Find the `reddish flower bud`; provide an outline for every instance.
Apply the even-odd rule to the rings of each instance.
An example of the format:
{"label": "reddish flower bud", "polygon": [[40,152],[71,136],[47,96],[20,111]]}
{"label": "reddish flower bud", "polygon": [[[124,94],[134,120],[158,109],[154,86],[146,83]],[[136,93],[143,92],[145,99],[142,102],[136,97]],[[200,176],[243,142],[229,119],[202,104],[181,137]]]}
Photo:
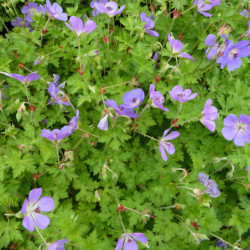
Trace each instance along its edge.
{"label": "reddish flower bud", "polygon": [[38,172],[35,174],[33,174],[33,179],[35,179],[35,180],[39,178],[40,177],[40,173]]}
{"label": "reddish flower bud", "polygon": [[20,69],[26,67],[24,64],[20,63],[17,64],[17,65]]}
{"label": "reddish flower bud", "polygon": [[102,85],[100,89],[100,93],[103,93],[101,94],[106,93],[105,87],[103,86]]}
{"label": "reddish flower bud", "polygon": [[138,126],[138,124],[134,124],[134,126],[133,124],[131,130],[134,131],[135,131],[135,130]]}
{"label": "reddish flower bud", "polygon": [[109,33],[112,33],[114,30],[114,28],[110,28],[109,31]]}
{"label": "reddish flower bud", "polygon": [[60,46],[59,47],[60,49],[64,49],[64,47]]}
{"label": "reddish flower bud", "polygon": [[117,208],[117,212],[125,212],[127,209],[120,204]]}
{"label": "reddish flower bud", "polygon": [[108,36],[108,38],[105,36],[103,36],[103,40],[105,43],[109,43],[110,41],[110,36]]}
{"label": "reddish flower bud", "polygon": [[154,79],[155,84],[156,83],[160,82],[161,78],[157,77],[159,76],[157,74]]}
{"label": "reddish flower bud", "polygon": [[131,54],[130,50],[132,50],[131,46],[130,48],[129,46],[128,49],[127,49],[129,54]]}
{"label": "reddish flower bud", "polygon": [[196,224],[198,223],[193,222],[191,223],[194,228],[197,229],[200,227]]}
{"label": "reddish flower bud", "polygon": [[181,15],[181,11],[179,11],[176,9],[174,9],[173,13],[173,17],[176,18],[177,18]]}
{"label": "reddish flower bud", "polygon": [[19,58],[19,56],[16,50],[14,52],[15,57],[18,58]]}
{"label": "reddish flower bud", "polygon": [[180,33],[178,36],[179,40],[182,40],[183,38],[183,33]]}
{"label": "reddish flower bud", "polygon": [[42,29],[42,34],[46,34],[47,30],[48,29]]}
{"label": "reddish flower bud", "polygon": [[155,6],[153,3],[151,3],[150,8],[151,12],[155,12],[156,7]]}
{"label": "reddish flower bud", "polygon": [[29,108],[31,112],[34,112],[36,109],[36,107],[32,105],[30,105]]}

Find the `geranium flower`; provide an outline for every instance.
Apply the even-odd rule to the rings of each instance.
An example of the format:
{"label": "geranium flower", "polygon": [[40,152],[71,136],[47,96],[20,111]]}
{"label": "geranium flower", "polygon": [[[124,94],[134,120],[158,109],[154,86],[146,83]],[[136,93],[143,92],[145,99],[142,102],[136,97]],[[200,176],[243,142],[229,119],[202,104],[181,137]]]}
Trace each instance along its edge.
{"label": "geranium flower", "polygon": [[[228,45],[228,35],[224,36],[222,36],[222,38],[224,37],[224,41],[221,45],[219,42],[215,42],[216,38],[216,36],[212,34],[209,34],[206,38],[205,43],[206,45],[210,47],[210,48],[207,49],[205,53],[207,58],[207,59],[211,60],[214,56],[221,57],[224,53],[224,52]],[[212,45],[212,49],[211,47]]]}
{"label": "geranium flower", "polygon": [[57,3],[55,2],[52,6],[50,0],[46,0],[45,8],[49,16],[55,19],[62,21],[67,21],[68,17],[66,13],[63,13],[63,10],[61,6]]}
{"label": "geranium flower", "polygon": [[11,73],[1,72],[0,70],[0,74],[1,73],[5,75],[10,77],[19,81],[23,84],[27,85],[32,81],[38,80],[40,77],[40,75],[37,75],[37,71],[26,76],[21,75],[19,74]]}
{"label": "geranium flower", "polygon": [[100,130],[102,130],[107,131],[108,129],[108,114],[105,114],[105,115],[99,122],[97,126]]}
{"label": "geranium flower", "polygon": [[221,69],[223,69],[227,64],[227,69],[230,71],[232,71],[240,67],[242,62],[240,58],[249,56],[250,54],[250,50],[249,41],[243,40],[234,45],[233,41],[229,41],[228,44],[228,45],[223,55],[219,59],[218,57],[217,63],[220,63],[221,65]]}
{"label": "geranium flower", "polygon": [[64,92],[59,88],[61,87],[54,85],[56,84],[50,83],[49,86],[48,91],[52,99],[49,100],[48,103],[54,105],[56,103],[61,106],[63,105],[67,106],[71,106],[70,105],[68,101],[68,98]]}
{"label": "geranium flower", "polygon": [[69,126],[71,127],[72,131],[73,131],[79,128],[78,123],[80,117],[79,116],[79,111],[77,108],[76,112],[76,116],[73,117],[69,122]]}
{"label": "geranium flower", "polygon": [[224,123],[224,128],[222,129],[222,133],[225,138],[225,139],[229,141],[234,140],[234,144],[238,146],[244,146],[245,142],[250,143],[250,116],[249,116],[242,114],[239,115],[239,119],[236,115],[233,114],[229,114],[224,120],[223,125]]}
{"label": "geranium flower", "polygon": [[227,250],[227,245],[224,241],[220,240],[219,239],[216,243],[216,247],[221,247],[222,250]]}
{"label": "geranium flower", "polygon": [[198,181],[200,181],[206,188],[207,189],[203,192],[209,194],[209,195],[211,198],[215,198],[219,196],[221,194],[219,188],[218,190],[218,186],[214,180],[210,179],[209,180],[209,175],[207,175],[203,173],[200,172],[198,175]]}
{"label": "geranium flower", "polygon": [[56,143],[60,142],[63,138],[67,137],[73,133],[72,128],[71,126],[64,126],[63,128],[59,129],[55,129],[51,131],[47,129],[45,129],[41,130],[41,134],[40,135],[45,138],[55,143]]}
{"label": "geranium flower", "polygon": [[50,243],[47,245],[46,250],[64,250],[64,244],[68,243],[70,241],[66,239],[62,239],[55,242],[51,243]]}
{"label": "geranium flower", "polygon": [[142,89],[138,88],[139,89],[134,89],[130,91],[125,93],[123,97],[123,101],[126,107],[131,108],[135,108],[139,106],[144,99],[144,91]]}
{"label": "geranium flower", "polygon": [[205,11],[207,11],[211,10],[213,7],[220,4],[220,0],[195,0],[194,4],[197,5],[197,9],[199,13],[200,13],[206,17],[210,17],[213,16]]}
{"label": "geranium flower", "polygon": [[138,241],[145,244],[146,242],[147,244],[148,240],[144,234],[145,233],[132,233],[130,234],[125,234],[118,240],[116,244],[117,244],[115,250],[121,250],[123,246],[124,248],[124,250],[138,250],[138,247],[136,241]]}
{"label": "geranium flower", "polygon": [[154,37],[158,37],[159,36],[158,32],[151,30],[154,28],[155,24],[153,20],[148,16],[147,17],[145,12],[142,12],[140,16],[141,17],[141,21],[144,22],[146,22],[145,26],[144,24],[145,32]]}
{"label": "geranium flower", "polygon": [[122,10],[123,11],[125,7],[125,5],[121,6],[122,7],[118,10],[117,11],[118,7],[118,6],[116,2],[110,1],[112,2],[105,2],[107,3],[99,2],[95,2],[94,4],[94,8],[101,13],[107,14],[110,17],[112,17],[116,15],[121,14]]}
{"label": "geranium flower", "polygon": [[137,118],[138,116],[138,114],[134,113],[134,110],[133,109],[126,106],[127,105],[121,104],[119,107],[115,100],[106,99],[108,100],[103,102],[109,107],[113,108],[115,111],[117,115],[122,116],[126,116],[132,118]]}
{"label": "geranium flower", "polygon": [[83,33],[89,34],[89,33],[93,32],[96,28],[96,24],[95,22],[91,20],[87,20],[85,24],[83,26],[83,20],[81,18],[74,16],[73,16],[69,18],[69,25],[66,21],[65,24],[68,28],[74,32],[75,32],[78,37]]}
{"label": "geranium flower", "polygon": [[33,15],[37,12],[38,13],[42,13],[44,16],[45,12],[45,8],[41,5],[39,7],[37,3],[28,3],[28,5],[23,7],[21,11],[23,14],[27,14],[26,16],[26,20],[30,22],[33,22],[33,18],[32,20]]}
{"label": "geranium flower", "polygon": [[164,161],[167,161],[167,157],[166,152],[171,155],[173,155],[175,152],[175,148],[173,144],[167,141],[177,138],[180,134],[180,133],[176,131],[172,132],[168,135],[167,135],[170,130],[170,128],[166,130],[165,130],[163,135],[160,141],[159,148],[160,153],[161,151],[161,155]]}
{"label": "geranium flower", "polygon": [[170,96],[173,100],[178,101],[181,103],[183,103],[190,100],[194,99],[199,94],[195,93],[194,93],[191,95],[192,92],[191,89],[187,89],[183,90],[182,86],[178,85],[177,85],[170,91],[169,92]]}
{"label": "geranium flower", "polygon": [[180,43],[180,41],[176,39],[172,39],[169,33],[168,35],[168,39],[170,47],[171,53],[174,56],[186,58],[190,59],[194,61],[194,59],[191,55],[187,54],[189,53],[181,52],[183,48],[183,45],[181,41]]}
{"label": "geranium flower", "polygon": [[153,84],[150,85],[149,94],[151,101],[152,99],[152,104],[150,105],[156,108],[158,108],[164,111],[170,111],[161,104],[164,103],[165,100],[163,95],[159,91],[155,91],[155,85]]}
{"label": "geranium flower", "polygon": [[216,107],[212,106],[212,100],[210,99],[209,98],[206,102],[202,112],[203,116],[200,120],[201,123],[205,126],[212,132],[216,131],[215,130],[215,126],[216,126],[214,121],[218,116],[218,111]]}
{"label": "geranium flower", "polygon": [[46,216],[40,213],[43,212],[49,212],[53,210],[54,208],[54,202],[53,198],[46,196],[39,199],[42,193],[42,188],[37,188],[32,190],[31,190],[29,194],[29,198],[24,201],[21,211],[21,214],[25,214],[22,224],[25,228],[31,232],[33,232],[35,227],[35,225],[40,229],[46,229],[50,222],[50,219]]}
{"label": "geranium flower", "polygon": [[95,9],[94,5],[95,3],[100,4],[105,4],[109,1],[107,0],[95,0],[90,3],[90,7],[93,9],[92,14],[95,18],[96,14],[98,16],[101,12],[96,9]]}
{"label": "geranium flower", "polygon": [[[16,17],[16,19],[12,20],[11,23],[13,27],[18,26],[18,27],[31,28],[31,24],[27,21],[24,19],[20,17]],[[32,31],[32,29],[29,30]]]}

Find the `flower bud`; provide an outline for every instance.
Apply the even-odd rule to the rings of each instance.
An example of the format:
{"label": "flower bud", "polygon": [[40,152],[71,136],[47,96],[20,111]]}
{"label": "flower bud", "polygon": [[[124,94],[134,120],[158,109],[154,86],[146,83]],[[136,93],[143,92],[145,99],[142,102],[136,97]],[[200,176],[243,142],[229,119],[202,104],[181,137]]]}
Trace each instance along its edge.
{"label": "flower bud", "polygon": [[89,51],[87,54],[87,56],[92,57],[94,57],[98,55],[98,51],[96,50],[91,50],[93,51]]}
{"label": "flower bud", "polygon": [[193,192],[196,196],[200,197],[204,194],[203,193],[201,189],[197,189],[197,188],[193,190]]}

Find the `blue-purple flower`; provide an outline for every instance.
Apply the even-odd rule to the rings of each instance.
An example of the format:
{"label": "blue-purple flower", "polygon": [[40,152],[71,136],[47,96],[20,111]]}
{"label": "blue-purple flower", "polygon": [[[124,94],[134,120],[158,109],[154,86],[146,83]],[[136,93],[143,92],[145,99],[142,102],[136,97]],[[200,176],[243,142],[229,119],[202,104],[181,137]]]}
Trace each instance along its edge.
{"label": "blue-purple flower", "polygon": [[99,15],[101,12],[97,10],[94,6],[95,3],[100,4],[105,4],[109,1],[107,0],[95,0],[90,3],[90,7],[93,9],[92,14],[94,17]]}
{"label": "blue-purple flower", "polygon": [[146,22],[145,26],[144,24],[145,32],[154,37],[158,37],[159,36],[158,32],[151,30],[154,28],[155,24],[153,20],[148,16],[147,17],[145,12],[142,12],[140,18],[141,16],[141,21],[144,22]]}
{"label": "blue-purple flower", "polygon": [[169,135],[168,132],[170,131],[170,127],[169,129],[165,130],[163,135],[160,141],[159,148],[159,150],[164,161],[167,161],[167,157],[166,152],[171,155],[173,155],[175,152],[175,148],[173,144],[167,141],[177,138],[180,134],[180,133],[176,131],[172,132]]}
{"label": "blue-purple flower", "polygon": [[220,0],[195,0],[194,4],[197,5],[197,9],[199,13],[200,13],[206,17],[210,17],[213,15],[210,15],[212,14],[205,12],[210,10],[215,6],[216,6],[220,4]]}
{"label": "blue-purple flower", "polygon": [[6,85],[5,83],[4,88],[5,89],[0,89],[1,97],[1,99],[4,99],[9,100],[9,98],[6,98],[3,93],[3,90],[7,89],[8,87],[7,83]]}
{"label": "blue-purple flower", "polygon": [[25,76],[19,74],[11,73],[1,72],[0,70],[0,74],[1,73],[5,75],[10,77],[19,81],[23,84],[27,85],[31,83],[30,82],[37,80],[40,78],[40,75],[37,75],[37,71],[33,72],[35,73],[30,73],[29,75]]}
{"label": "blue-purple flower", "polygon": [[200,172],[198,175],[198,181],[200,181],[206,188],[207,189],[203,192],[209,194],[209,195],[211,198],[215,198],[219,196],[221,194],[219,188],[218,190],[218,186],[214,180],[210,179],[209,180],[209,175],[207,175],[203,173]]}
{"label": "blue-purple flower", "polygon": [[133,111],[132,106],[131,108],[123,104],[122,103],[119,107],[115,100],[106,99],[108,100],[103,102],[109,107],[113,108],[117,115],[122,116],[126,116],[132,118],[137,118],[138,116],[138,114],[134,113],[134,109]]}
{"label": "blue-purple flower", "polygon": [[194,59],[191,55],[187,54],[189,53],[181,52],[183,48],[183,45],[181,41],[180,43],[180,41],[176,39],[172,39],[170,34],[168,34],[168,39],[170,47],[171,53],[171,54],[176,57],[181,57],[190,59],[194,61]]}
{"label": "blue-purple flower", "polygon": [[94,4],[94,8],[101,13],[107,14],[110,17],[112,17],[116,15],[121,14],[125,7],[125,5],[121,6],[122,7],[118,10],[117,11],[118,7],[118,6],[116,2],[110,1],[112,2],[105,2],[107,3],[101,2],[95,2]]}
{"label": "blue-purple flower", "polygon": [[221,69],[223,69],[227,64],[227,69],[230,71],[232,71],[240,67],[242,62],[241,63],[241,58],[246,57],[248,57],[250,54],[250,50],[249,41],[243,40],[234,45],[233,41],[229,40],[228,45],[225,50],[223,56],[222,55],[219,59],[218,57],[217,63],[220,63],[221,65]]}
{"label": "blue-purple flower", "polygon": [[59,129],[55,129],[51,131],[47,129],[45,129],[41,130],[41,134],[40,135],[45,138],[55,143],[57,143],[59,142],[66,137],[67,137],[73,133],[72,128],[71,126],[64,126],[63,128]]}
{"label": "blue-purple flower", "polygon": [[33,232],[35,228],[35,224],[39,229],[46,229],[50,222],[50,219],[46,216],[40,213],[43,212],[49,212],[53,210],[54,208],[54,202],[53,198],[46,196],[39,199],[42,193],[42,188],[37,188],[32,190],[31,190],[29,194],[29,198],[24,201],[21,211],[22,212],[20,213],[25,215],[23,219],[22,225],[28,230],[31,232]]}
{"label": "blue-purple flower", "polygon": [[249,14],[247,9],[245,9],[241,12],[240,13],[241,15],[247,18],[249,17]]}
{"label": "blue-purple flower", "polygon": [[125,93],[123,97],[123,102],[125,106],[125,107],[130,108],[135,108],[139,106],[144,99],[144,91],[142,89],[138,88],[139,89],[134,89],[130,91]]}
{"label": "blue-purple flower", "polygon": [[[219,57],[221,57],[224,53],[224,52],[228,45],[228,35],[224,36],[221,37],[225,39],[224,40],[221,44],[218,40],[218,42],[216,42],[216,36],[212,34],[209,34],[206,39],[205,42],[206,45],[210,47],[206,51],[206,56],[210,61],[214,56]],[[211,47],[212,45],[212,49]]]}
{"label": "blue-purple flower", "polygon": [[27,14],[26,16],[26,20],[29,22],[33,22],[33,19],[32,18],[35,13],[42,13],[44,16],[45,12],[45,8],[42,5],[38,6],[38,4],[34,3],[28,3],[28,5],[23,7],[22,10],[21,10],[23,14]]}
{"label": "blue-purple flower", "polygon": [[116,244],[117,244],[115,250],[122,250],[122,246],[124,249],[125,250],[138,250],[138,246],[136,242],[137,241],[138,241],[144,244],[147,244],[148,240],[144,233],[132,233],[130,234],[125,234],[118,240]]}
{"label": "blue-purple flower", "polygon": [[216,243],[217,248],[218,247],[221,247],[222,250],[227,250],[227,245],[224,241],[220,240],[219,239]]}
{"label": "blue-purple flower", "polygon": [[61,6],[57,3],[55,2],[52,6],[50,0],[46,0],[45,8],[49,16],[55,19],[62,21],[67,21],[68,17],[66,13],[63,13],[63,10]]}
{"label": "blue-purple flower", "polygon": [[66,239],[62,239],[57,241],[56,242],[50,243],[49,242],[46,248],[46,250],[64,250],[64,245],[70,241]]}
{"label": "blue-purple flower", "polygon": [[50,104],[54,105],[56,103],[61,106],[63,105],[67,106],[71,106],[70,105],[68,101],[69,99],[68,97],[60,88],[60,86],[56,86],[55,84],[51,83],[49,85],[48,91],[51,97],[51,99],[47,102]]}
{"label": "blue-purple flower", "polygon": [[[26,28],[31,28],[31,24],[27,21],[24,19],[20,17],[16,17],[16,19],[13,19],[11,22],[12,26],[16,27],[15,26]],[[32,29],[29,30],[32,31]]]}
{"label": "blue-purple flower", "polygon": [[83,33],[89,34],[89,33],[93,32],[96,28],[96,24],[95,22],[91,20],[87,20],[85,24],[83,26],[83,20],[81,18],[74,16],[73,16],[69,18],[69,25],[66,21],[65,23],[67,27],[75,33],[78,37]]}
{"label": "blue-purple flower", "polygon": [[100,130],[107,131],[108,129],[108,114],[105,114],[105,115],[99,122],[97,126]]}
{"label": "blue-purple flower", "polygon": [[163,106],[164,100],[165,102],[164,96],[160,93],[162,92],[156,91],[155,90],[155,85],[153,84],[150,85],[149,94],[150,98],[152,102],[152,104],[151,105],[156,108],[158,108],[164,111],[169,111],[168,109]]}
{"label": "blue-purple flower", "polygon": [[190,100],[194,99],[198,95],[197,93],[193,93],[193,95],[191,89],[187,89],[183,90],[182,86],[178,85],[177,85],[170,91],[169,92],[170,96],[173,100],[178,101],[181,103],[183,103]]}
{"label": "blue-purple flower", "polygon": [[77,108],[76,112],[76,116],[73,117],[69,122],[69,126],[71,127],[72,131],[73,131],[79,128],[78,122],[80,117],[79,116],[79,111]]}
{"label": "blue-purple flower", "polygon": [[212,100],[210,99],[209,98],[206,102],[202,112],[203,115],[201,119],[200,120],[201,123],[205,126],[212,132],[214,132],[216,126],[214,121],[218,116],[218,111],[216,107],[212,106]]}
{"label": "blue-purple flower", "polygon": [[233,114],[229,114],[224,120],[223,125],[224,123],[224,128],[222,129],[222,133],[225,138],[225,139],[229,141],[234,140],[234,144],[238,146],[244,146],[245,142],[250,143],[250,116],[249,116],[242,114],[239,115],[239,119],[236,115]]}

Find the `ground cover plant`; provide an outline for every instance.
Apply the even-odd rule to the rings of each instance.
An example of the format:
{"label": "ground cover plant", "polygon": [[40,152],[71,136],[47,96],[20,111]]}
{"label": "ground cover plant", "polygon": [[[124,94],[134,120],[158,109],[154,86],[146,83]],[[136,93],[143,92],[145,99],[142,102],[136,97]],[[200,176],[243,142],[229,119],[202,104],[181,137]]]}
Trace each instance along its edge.
{"label": "ground cover plant", "polygon": [[249,1],[227,0],[122,0],[116,1],[98,0],[92,1],[68,0],[46,1],[1,0],[0,15],[0,191],[0,249],[114,249],[118,250],[157,249],[248,249],[250,242],[249,228],[250,222],[249,182],[250,178],[250,112],[249,71],[250,5]]}

